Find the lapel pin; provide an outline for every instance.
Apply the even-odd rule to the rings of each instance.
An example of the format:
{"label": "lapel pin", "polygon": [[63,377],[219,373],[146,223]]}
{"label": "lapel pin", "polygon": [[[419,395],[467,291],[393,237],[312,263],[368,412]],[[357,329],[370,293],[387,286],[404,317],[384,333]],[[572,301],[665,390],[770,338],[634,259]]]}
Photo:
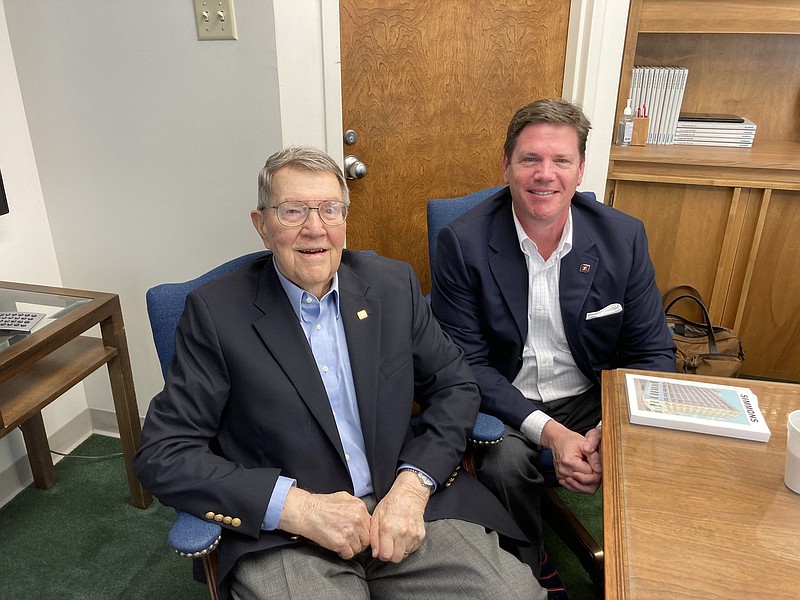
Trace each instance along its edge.
{"label": "lapel pin", "polygon": [[357,317],[361,320],[368,318],[368,314],[366,310],[363,309],[357,312]]}
{"label": "lapel pin", "polygon": [[590,265],[585,263],[584,263],[580,265],[580,272],[583,273],[588,273],[590,270]]}

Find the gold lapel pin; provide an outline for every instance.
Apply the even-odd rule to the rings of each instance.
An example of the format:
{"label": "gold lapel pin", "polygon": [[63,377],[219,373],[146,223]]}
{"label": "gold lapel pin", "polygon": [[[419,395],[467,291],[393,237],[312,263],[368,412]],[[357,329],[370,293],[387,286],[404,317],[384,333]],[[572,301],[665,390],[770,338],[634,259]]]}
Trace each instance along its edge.
{"label": "gold lapel pin", "polygon": [[363,310],[358,311],[357,315],[360,320],[364,320],[364,319],[368,318],[368,314],[366,310],[362,309]]}

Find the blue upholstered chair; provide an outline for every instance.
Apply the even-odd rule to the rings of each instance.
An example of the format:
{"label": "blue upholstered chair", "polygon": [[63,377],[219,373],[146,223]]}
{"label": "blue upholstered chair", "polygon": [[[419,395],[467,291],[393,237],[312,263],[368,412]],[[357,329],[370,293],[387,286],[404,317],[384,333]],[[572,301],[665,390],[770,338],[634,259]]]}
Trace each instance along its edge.
{"label": "blue upholstered chair", "polygon": [[[146,291],[146,304],[154,341],[162,372],[165,378],[175,353],[175,332],[184,308],[186,296],[194,289],[207,282],[217,278],[267,254],[266,250],[241,256],[224,263],[196,278],[185,282],[160,284]],[[214,552],[221,538],[221,526],[182,511],[176,511],[177,515],[168,537],[168,541],[175,551],[184,556],[201,559],[211,599],[216,600],[216,558]],[[502,440],[504,429],[502,423],[495,417],[479,414],[474,426],[470,442],[474,445],[494,444]],[[468,458],[465,456],[465,466],[469,468]]]}
{"label": "blue upholstered chair", "polygon": [[[604,555],[602,547],[593,537],[560,497],[555,488],[559,487],[554,467],[552,453],[549,448],[544,448],[540,454],[537,466],[544,477],[547,486],[542,496],[542,514],[544,519],[577,557],[596,585],[602,586],[604,579]],[[428,243],[431,271],[433,268],[437,237],[440,229],[505,186],[495,186],[480,190],[462,197],[446,199],[430,199],[427,204]],[[593,192],[583,192],[593,198],[597,198]]]}
{"label": "blue upholstered chair", "polygon": [[[251,261],[266,255],[269,252],[265,250],[238,257],[222,264],[195,279],[179,283],[166,283],[155,286],[146,292],[146,302],[153,338],[163,375],[165,379],[175,353],[175,332],[184,308],[186,296],[197,287],[230,272]],[[182,511],[177,511],[177,516],[167,539],[175,551],[184,556],[201,559],[211,599],[217,600],[216,583],[216,568],[214,552],[221,538],[221,526]]]}

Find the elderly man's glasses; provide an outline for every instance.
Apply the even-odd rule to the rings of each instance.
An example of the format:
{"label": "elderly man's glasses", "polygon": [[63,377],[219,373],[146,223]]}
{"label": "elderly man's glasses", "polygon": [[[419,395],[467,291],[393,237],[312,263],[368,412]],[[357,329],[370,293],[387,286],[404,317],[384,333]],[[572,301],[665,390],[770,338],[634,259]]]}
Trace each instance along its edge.
{"label": "elderly man's glasses", "polygon": [[347,217],[348,207],[344,202],[338,201],[321,201],[317,207],[311,207],[302,202],[296,201],[286,201],[276,206],[268,207],[276,210],[278,221],[283,225],[289,227],[295,227],[303,225],[307,220],[311,210],[316,210],[324,224],[329,225],[339,225],[344,223]]}

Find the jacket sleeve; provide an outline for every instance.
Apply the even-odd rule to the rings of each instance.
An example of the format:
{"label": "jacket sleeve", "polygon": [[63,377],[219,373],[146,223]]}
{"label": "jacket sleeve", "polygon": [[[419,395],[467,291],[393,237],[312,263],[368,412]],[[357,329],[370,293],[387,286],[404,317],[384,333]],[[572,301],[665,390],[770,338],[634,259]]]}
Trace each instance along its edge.
{"label": "jacket sleeve", "polygon": [[[458,237],[451,227],[445,226],[439,232],[432,275],[433,281],[431,300],[433,311],[446,333],[461,347],[477,381],[481,392],[481,410],[496,416],[513,427],[519,429],[523,420],[534,411],[533,405],[511,382],[513,372],[518,371],[521,348],[511,340],[516,334],[510,331],[492,333],[497,341],[490,341],[482,322],[492,317],[486,314],[478,282],[471,279],[473,269],[466,262]],[[503,356],[508,371],[502,374],[496,366],[498,356]],[[514,327],[513,323],[493,324],[502,327]],[[502,346],[489,351],[492,343]]]}
{"label": "jacket sleeve", "polygon": [[214,441],[230,390],[226,367],[218,341],[215,325],[206,305],[199,295],[193,293],[188,296],[184,313],[176,332],[176,355],[167,377],[164,389],[151,402],[143,429],[141,447],[134,460],[134,471],[142,482],[162,503],[204,518],[210,512],[230,517],[219,524],[252,537],[258,536],[268,503],[280,469],[248,468],[225,459],[213,451]]}
{"label": "jacket sleeve", "polygon": [[477,417],[480,403],[479,391],[462,351],[442,330],[420,290],[418,281],[412,269],[408,267],[412,298],[411,346],[414,374],[414,398],[420,409],[415,421],[414,434],[404,445],[399,457],[401,462],[411,463],[430,474],[440,483],[445,483],[459,463],[466,448],[467,440]]}

